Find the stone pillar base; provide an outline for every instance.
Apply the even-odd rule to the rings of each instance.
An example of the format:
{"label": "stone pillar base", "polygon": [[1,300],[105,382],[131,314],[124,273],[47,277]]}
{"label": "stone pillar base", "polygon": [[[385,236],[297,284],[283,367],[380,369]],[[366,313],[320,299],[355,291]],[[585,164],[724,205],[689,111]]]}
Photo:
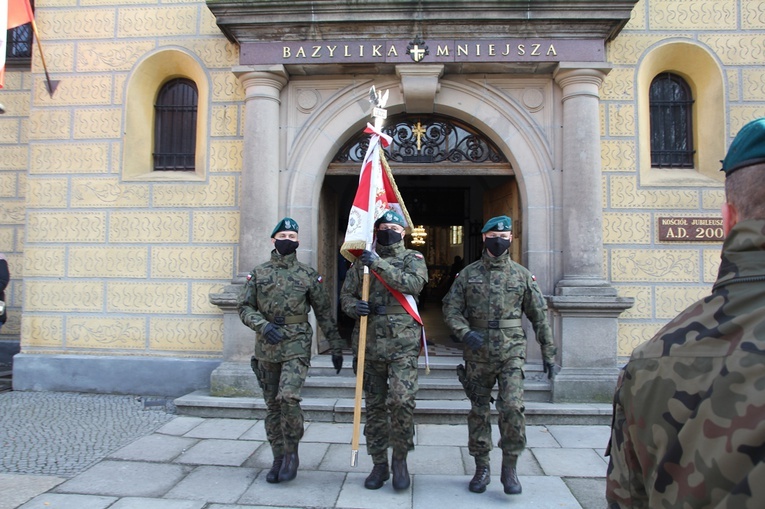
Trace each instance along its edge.
{"label": "stone pillar base", "polygon": [[210,374],[210,395],[221,397],[253,397],[262,396],[262,391],[252,370],[249,363],[235,362],[223,362]]}
{"label": "stone pillar base", "polygon": [[619,368],[564,368],[555,376],[553,387],[553,402],[579,403],[612,403],[614,392],[619,372]]}

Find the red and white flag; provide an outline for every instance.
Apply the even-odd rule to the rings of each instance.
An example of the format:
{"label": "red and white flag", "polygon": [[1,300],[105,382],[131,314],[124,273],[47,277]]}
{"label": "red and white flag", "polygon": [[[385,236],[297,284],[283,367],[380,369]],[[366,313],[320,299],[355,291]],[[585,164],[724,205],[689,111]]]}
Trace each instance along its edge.
{"label": "red and white flag", "polygon": [[358,188],[349,215],[348,225],[340,254],[353,263],[364,249],[371,250],[373,235],[374,223],[388,210],[393,210],[403,218],[406,224],[406,231],[410,233],[412,224],[389,167],[382,154],[383,148],[388,146],[392,141],[389,136],[375,129],[370,123],[364,132],[371,134],[369,145],[362,164]]}
{"label": "red and white flag", "polygon": [[0,88],[4,87],[5,62],[7,50],[7,31],[22,25],[33,21],[33,12],[29,0],[0,0]]}

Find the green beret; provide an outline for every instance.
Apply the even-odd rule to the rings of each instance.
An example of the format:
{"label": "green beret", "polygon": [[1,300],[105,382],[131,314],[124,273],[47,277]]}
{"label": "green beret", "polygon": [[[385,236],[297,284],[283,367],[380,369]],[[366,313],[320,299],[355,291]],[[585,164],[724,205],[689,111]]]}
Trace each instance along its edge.
{"label": "green beret", "polygon": [[405,228],[406,224],[401,216],[392,210],[387,210],[380,218],[375,221],[375,227],[377,227],[382,223],[389,223],[396,224],[400,226]]}
{"label": "green beret", "polygon": [[762,163],[765,163],[765,118],[761,118],[750,122],[743,127],[738,133],[730,146],[726,156],[722,163],[722,171],[726,172],[726,177],[730,175],[735,171],[744,167]]}
{"label": "green beret", "polygon": [[280,221],[272,231],[271,238],[275,237],[276,234],[281,231],[293,231],[297,233],[299,231],[299,227],[297,223],[293,218],[285,217]]}
{"label": "green beret", "polygon": [[488,220],[481,231],[481,233],[486,233],[490,231],[498,231],[502,232],[507,231],[512,231],[512,220],[509,216],[500,216],[494,217]]}

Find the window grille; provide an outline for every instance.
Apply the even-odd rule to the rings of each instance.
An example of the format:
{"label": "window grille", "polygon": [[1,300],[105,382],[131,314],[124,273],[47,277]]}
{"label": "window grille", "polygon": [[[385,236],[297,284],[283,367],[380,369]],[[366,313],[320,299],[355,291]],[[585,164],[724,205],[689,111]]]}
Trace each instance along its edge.
{"label": "window grille", "polygon": [[155,149],[153,154],[155,171],[195,171],[198,92],[194,81],[182,78],[168,81],[161,89],[158,95],[155,107],[154,145]]}
{"label": "window grille", "polygon": [[693,157],[695,152],[693,148],[693,135],[692,112],[693,99],[690,88],[684,79],[672,73],[663,73],[655,77],[650,87],[649,98],[650,108],[651,156],[651,166],[661,168],[693,168]]}

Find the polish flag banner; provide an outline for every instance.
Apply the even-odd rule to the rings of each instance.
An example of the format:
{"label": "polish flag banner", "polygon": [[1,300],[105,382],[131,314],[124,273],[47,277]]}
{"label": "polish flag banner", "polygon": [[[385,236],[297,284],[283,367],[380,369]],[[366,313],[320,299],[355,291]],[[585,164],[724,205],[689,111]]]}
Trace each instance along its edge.
{"label": "polish flag banner", "polygon": [[393,210],[405,220],[407,233],[411,231],[412,223],[383,153],[383,148],[388,146],[392,142],[391,138],[368,123],[364,133],[371,134],[369,145],[362,165],[358,188],[350,212],[344,242],[341,247],[341,254],[350,261],[354,262],[364,249],[372,250],[374,223],[388,210]]}
{"label": "polish flag banner", "polygon": [[29,0],[0,0],[0,88],[4,87],[5,62],[7,50],[7,31],[22,25],[33,21],[33,13]]}

